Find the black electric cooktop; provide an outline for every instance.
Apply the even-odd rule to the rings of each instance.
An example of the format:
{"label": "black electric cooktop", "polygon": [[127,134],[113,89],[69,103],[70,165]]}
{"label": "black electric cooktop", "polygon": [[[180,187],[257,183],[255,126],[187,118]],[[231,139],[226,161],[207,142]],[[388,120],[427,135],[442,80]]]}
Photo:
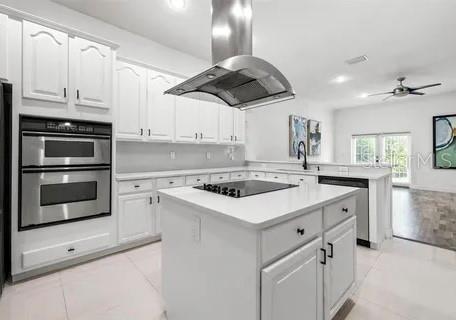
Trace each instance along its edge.
{"label": "black electric cooktop", "polygon": [[239,181],[216,184],[206,184],[199,186],[194,187],[194,188],[211,192],[231,197],[238,198],[260,194],[275,191],[296,187],[297,185],[281,183],[258,180],[242,180],[244,181]]}

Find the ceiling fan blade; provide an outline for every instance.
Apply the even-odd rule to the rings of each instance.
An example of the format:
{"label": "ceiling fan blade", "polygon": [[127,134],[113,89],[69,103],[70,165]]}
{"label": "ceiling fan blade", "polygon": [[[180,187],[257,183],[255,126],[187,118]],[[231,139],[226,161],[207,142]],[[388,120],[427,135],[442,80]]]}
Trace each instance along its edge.
{"label": "ceiling fan blade", "polygon": [[385,101],[391,98],[392,97],[394,97],[394,95],[391,95],[387,97],[382,100],[383,101]]}
{"label": "ceiling fan blade", "polygon": [[411,91],[413,91],[427,88],[434,87],[442,85],[442,83],[435,83],[437,84],[432,84],[419,87],[414,88],[410,88]]}
{"label": "ceiling fan blade", "polygon": [[367,95],[370,97],[371,96],[375,96],[388,94],[392,94],[395,92],[385,92],[383,93],[371,94]]}
{"label": "ceiling fan blade", "polygon": [[422,92],[412,91],[410,92],[409,93],[409,94],[414,95],[420,95],[421,96],[426,94]]}

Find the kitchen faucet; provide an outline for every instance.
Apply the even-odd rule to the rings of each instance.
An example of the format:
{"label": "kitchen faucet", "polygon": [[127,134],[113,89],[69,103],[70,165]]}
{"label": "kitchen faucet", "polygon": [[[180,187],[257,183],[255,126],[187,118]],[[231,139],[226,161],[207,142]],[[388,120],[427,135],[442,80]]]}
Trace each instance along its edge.
{"label": "kitchen faucet", "polygon": [[[304,157],[303,165],[303,169],[306,170],[308,169],[307,161],[307,157],[306,146],[304,142],[305,141],[300,141],[298,145],[297,157],[299,161],[302,153]],[[301,150],[301,144],[303,147],[303,153]]]}

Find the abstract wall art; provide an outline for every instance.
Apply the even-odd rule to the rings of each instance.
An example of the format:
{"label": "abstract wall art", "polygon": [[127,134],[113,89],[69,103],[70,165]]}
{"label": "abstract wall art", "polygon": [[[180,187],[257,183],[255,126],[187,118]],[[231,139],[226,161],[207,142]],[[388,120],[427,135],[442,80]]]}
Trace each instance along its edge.
{"label": "abstract wall art", "polygon": [[289,153],[290,157],[297,157],[298,153],[298,146],[300,141],[304,141],[307,146],[308,140],[307,123],[307,119],[301,116],[293,115],[289,115]]}
{"label": "abstract wall art", "polygon": [[310,156],[320,156],[321,154],[321,122],[313,120],[309,120],[308,123],[308,151]]}
{"label": "abstract wall art", "polygon": [[441,169],[456,169],[456,114],[452,115],[437,116],[433,118],[434,140],[434,168]]}

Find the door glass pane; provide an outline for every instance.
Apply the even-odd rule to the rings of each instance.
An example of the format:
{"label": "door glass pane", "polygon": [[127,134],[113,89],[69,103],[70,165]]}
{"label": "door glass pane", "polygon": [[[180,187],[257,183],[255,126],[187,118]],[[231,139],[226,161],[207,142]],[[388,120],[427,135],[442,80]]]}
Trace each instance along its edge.
{"label": "door glass pane", "polygon": [[376,161],[376,154],[377,156],[376,147],[376,136],[357,136],[353,138],[352,144],[353,152],[352,161],[356,164],[374,164]]}
{"label": "door glass pane", "polygon": [[40,189],[40,206],[45,206],[61,204],[84,201],[97,200],[97,181],[90,181],[88,182],[66,183],[55,184],[41,185]]}
{"label": "door glass pane", "polygon": [[410,146],[409,135],[406,134],[402,135],[387,135],[383,137],[383,161],[391,165],[393,173],[393,183],[399,183],[406,184],[410,183],[410,179],[409,158],[410,153],[409,146]]}
{"label": "door glass pane", "polygon": [[49,158],[54,157],[94,157],[94,142],[74,141],[67,141],[49,140],[45,142],[45,157]]}

